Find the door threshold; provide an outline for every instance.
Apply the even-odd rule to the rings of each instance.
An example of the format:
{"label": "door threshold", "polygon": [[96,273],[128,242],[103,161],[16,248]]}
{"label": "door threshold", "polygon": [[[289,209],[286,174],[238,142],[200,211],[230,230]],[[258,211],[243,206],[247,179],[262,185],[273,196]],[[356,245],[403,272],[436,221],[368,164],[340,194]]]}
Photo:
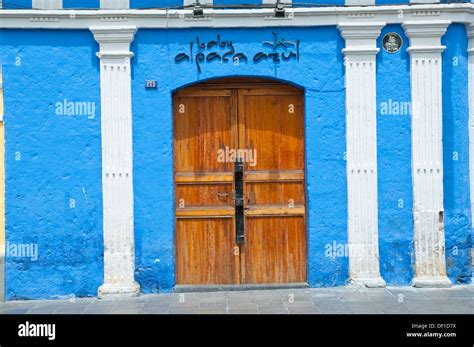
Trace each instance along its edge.
{"label": "door threshold", "polygon": [[284,283],[282,284],[241,284],[237,285],[233,284],[229,285],[176,285],[174,288],[174,292],[180,293],[187,292],[204,292],[227,291],[235,291],[258,290],[266,290],[289,289],[294,289],[309,288],[309,283]]}

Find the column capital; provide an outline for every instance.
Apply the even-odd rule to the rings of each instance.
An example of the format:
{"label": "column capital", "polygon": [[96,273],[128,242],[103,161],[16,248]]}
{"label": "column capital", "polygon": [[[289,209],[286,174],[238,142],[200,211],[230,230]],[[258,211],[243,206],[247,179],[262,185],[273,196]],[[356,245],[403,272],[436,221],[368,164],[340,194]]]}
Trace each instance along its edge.
{"label": "column capital", "polygon": [[466,32],[468,39],[468,51],[467,51],[469,55],[474,55],[474,23],[469,23],[467,24],[466,25]]}
{"label": "column capital", "polygon": [[382,29],[386,24],[382,22],[373,22],[369,23],[339,23],[338,28],[347,45],[342,51],[346,55],[375,55],[380,51],[377,47],[376,41],[379,36]]}
{"label": "column capital", "polygon": [[426,53],[430,54],[437,53],[442,53],[446,47],[441,45],[441,38],[446,32],[448,27],[452,22],[448,20],[443,20],[441,21],[407,21],[402,24],[406,34],[410,41],[410,47],[406,50],[410,53],[414,52],[419,53]]}
{"label": "column capital", "polygon": [[100,50],[96,55],[101,59],[105,59],[109,58],[112,59],[129,58],[133,57],[133,52],[130,51],[130,45],[134,38],[137,28],[134,26],[93,26],[89,28],[93,34],[95,39],[100,44]]}

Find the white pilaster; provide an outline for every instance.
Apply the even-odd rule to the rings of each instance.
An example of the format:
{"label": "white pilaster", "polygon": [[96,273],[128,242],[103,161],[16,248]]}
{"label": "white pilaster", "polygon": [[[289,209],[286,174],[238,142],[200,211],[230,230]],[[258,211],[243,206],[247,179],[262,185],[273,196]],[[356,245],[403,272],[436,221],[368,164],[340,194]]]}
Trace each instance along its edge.
{"label": "white pilaster", "polygon": [[[466,29],[468,38],[468,83],[469,105],[469,123],[468,127],[469,131],[469,161],[470,183],[471,216],[472,221],[474,221],[474,84],[474,24],[469,24],[471,25],[466,25]],[[474,268],[474,245],[471,249],[472,264]],[[474,277],[474,271],[473,273],[473,279]]]}
{"label": "white pilaster", "polygon": [[346,42],[343,51],[345,57],[346,115],[347,175],[348,193],[348,231],[350,283],[370,287],[382,287],[386,285],[380,275],[379,262],[378,236],[377,168],[376,109],[376,55],[379,50],[376,46],[376,42],[384,23],[371,22],[373,23],[342,23],[337,26]]}
{"label": "white pilaster", "polygon": [[360,6],[375,5],[375,0],[345,0],[345,5],[356,6]]}
{"label": "white pilaster", "polygon": [[133,41],[136,27],[90,27],[96,40],[100,45],[100,51],[96,54],[100,59],[101,109],[102,155],[103,213],[104,243],[104,283],[99,289],[99,297],[131,296],[139,294],[139,287],[134,278],[134,236],[132,131],[131,90],[130,60],[134,54],[130,51],[130,43]]}
{"label": "white pilaster", "polygon": [[[263,0],[262,3],[264,4],[268,4],[275,5],[277,2],[277,0]],[[291,4],[292,2],[292,0],[280,0],[280,3],[285,4]]]}
{"label": "white pilaster", "polygon": [[62,9],[63,7],[63,1],[61,0],[32,0],[32,8],[35,9],[42,9],[49,10]]}
{"label": "white pilaster", "polygon": [[409,0],[410,4],[429,4],[440,3],[440,0]]}
{"label": "white pilaster", "polygon": [[100,0],[100,8],[103,9],[129,9],[130,5],[129,4],[129,0]]}
{"label": "white pilaster", "polygon": [[[197,0],[184,0],[184,6],[189,6],[193,5],[197,3]],[[199,0],[200,5],[211,5],[213,4],[213,0]]]}
{"label": "white pilaster", "polygon": [[412,283],[416,287],[449,287],[451,283],[446,275],[443,193],[443,157],[442,134],[442,53],[446,47],[441,45],[441,39],[450,23],[449,21],[421,21],[419,22],[405,22],[403,26],[410,41],[408,51],[410,55],[410,67],[412,114],[411,128],[412,134],[412,166],[415,260],[415,276]]}

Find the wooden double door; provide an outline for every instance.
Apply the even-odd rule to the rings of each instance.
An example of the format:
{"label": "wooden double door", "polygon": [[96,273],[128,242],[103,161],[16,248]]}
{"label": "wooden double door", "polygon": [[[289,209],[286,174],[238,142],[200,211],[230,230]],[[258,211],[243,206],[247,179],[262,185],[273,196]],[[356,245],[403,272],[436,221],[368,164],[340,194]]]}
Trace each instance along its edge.
{"label": "wooden double door", "polygon": [[304,153],[304,102],[303,93],[294,87],[258,79],[227,79],[197,85],[176,92],[173,97],[174,133],[175,229],[176,285],[216,285],[306,283],[306,255],[307,251],[306,230]]}

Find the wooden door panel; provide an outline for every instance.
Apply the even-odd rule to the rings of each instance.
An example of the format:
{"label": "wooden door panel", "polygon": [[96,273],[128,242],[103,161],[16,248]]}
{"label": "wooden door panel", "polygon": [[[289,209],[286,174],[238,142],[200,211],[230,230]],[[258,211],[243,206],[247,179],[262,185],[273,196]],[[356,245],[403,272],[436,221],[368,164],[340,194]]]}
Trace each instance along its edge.
{"label": "wooden door panel", "polygon": [[199,219],[180,219],[176,226],[176,280],[177,284],[198,285],[233,284],[239,283],[239,257],[234,250],[234,243],[233,218],[201,218]]}
{"label": "wooden door panel", "polygon": [[206,173],[227,172],[231,175],[233,168],[230,162],[218,162],[218,150],[227,147],[233,147],[234,143],[231,134],[232,119],[231,108],[232,103],[230,90],[226,93],[209,94],[187,94],[183,92],[177,94],[174,99],[174,151],[179,155],[175,155],[175,172],[179,175],[185,173]]}
{"label": "wooden door panel", "polygon": [[242,280],[246,283],[293,283],[306,281],[306,224],[304,164],[304,123],[302,94],[286,88],[256,88],[239,90],[239,147],[256,151],[256,162],[246,163],[244,178],[245,206],[245,231],[246,241],[243,247],[242,260],[243,264]]}
{"label": "wooden door panel", "polygon": [[[304,146],[303,107],[301,94],[290,93],[286,94],[268,90],[251,89],[241,91],[239,101],[239,115],[242,124],[240,128],[240,148],[251,149],[257,149],[257,158],[255,166],[250,163],[246,163],[245,170],[254,171],[269,170],[273,171],[286,170],[304,170]],[[267,95],[261,95],[264,91]]]}
{"label": "wooden door panel", "polygon": [[231,206],[232,188],[232,184],[220,183],[222,184],[177,184],[175,193],[178,198],[177,203],[177,208],[183,207],[226,206]]}
{"label": "wooden door panel", "polygon": [[233,111],[232,94],[230,90],[205,91],[185,90],[175,93],[174,101],[175,205],[176,228],[175,235],[176,281],[177,285],[192,285],[235,284],[240,282],[240,265],[238,251],[235,255],[234,208],[232,202],[233,170],[232,163],[218,160],[218,151],[222,148],[235,146]]}
{"label": "wooden door panel", "polygon": [[244,283],[266,284],[277,283],[300,283],[306,281],[306,235],[304,217],[276,217],[262,217],[246,218],[246,241],[244,257]]}
{"label": "wooden door panel", "polygon": [[[213,82],[179,91],[173,96],[174,126],[175,215],[176,284],[193,285],[297,283],[306,281],[306,226],[304,158],[304,108],[302,92],[295,88],[274,83],[269,84],[262,80],[255,81],[254,88],[247,88],[236,79],[231,79],[229,84]],[[218,151],[227,149],[242,150],[255,150],[257,155],[254,162],[245,162],[243,179],[244,187],[244,221],[245,243],[238,245],[236,241],[236,209],[232,193],[235,188],[234,162],[218,160]]]}
{"label": "wooden door panel", "polygon": [[282,205],[290,208],[299,205],[304,205],[304,186],[302,183],[288,182],[274,183],[276,182],[257,182],[253,183],[247,183],[247,190],[246,194],[247,200],[247,207],[259,205]]}

